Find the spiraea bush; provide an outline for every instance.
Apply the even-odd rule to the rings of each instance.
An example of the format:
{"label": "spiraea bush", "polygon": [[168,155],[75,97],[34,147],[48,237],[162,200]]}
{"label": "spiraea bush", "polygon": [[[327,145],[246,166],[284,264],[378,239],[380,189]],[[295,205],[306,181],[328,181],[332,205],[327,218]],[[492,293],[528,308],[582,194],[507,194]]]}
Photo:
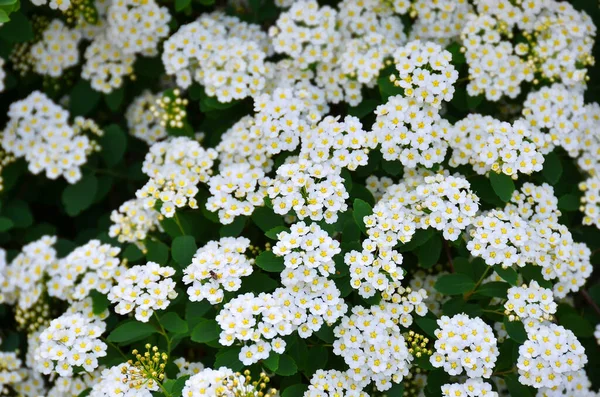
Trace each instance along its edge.
{"label": "spiraea bush", "polygon": [[600,6],[593,0],[0,0],[0,395],[32,397],[366,397],[597,396],[600,385],[600,282],[594,268],[600,261],[600,73],[596,63]]}

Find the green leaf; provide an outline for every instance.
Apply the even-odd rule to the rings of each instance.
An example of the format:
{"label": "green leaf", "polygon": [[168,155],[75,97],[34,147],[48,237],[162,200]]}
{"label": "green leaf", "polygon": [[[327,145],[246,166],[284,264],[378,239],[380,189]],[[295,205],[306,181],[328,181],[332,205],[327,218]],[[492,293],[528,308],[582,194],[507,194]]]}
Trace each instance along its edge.
{"label": "green leaf", "polygon": [[508,289],[511,286],[505,282],[489,282],[480,286],[477,290],[477,294],[483,295],[489,297],[506,298]]}
{"label": "green leaf", "polygon": [[515,189],[514,183],[511,177],[503,173],[497,173],[492,171],[489,175],[490,182],[493,189],[496,194],[503,202],[509,202]]}
{"label": "green leaf", "polygon": [[348,115],[356,117],[360,119],[364,117],[373,112],[380,103],[380,101],[373,99],[364,99],[359,105],[350,107],[348,109]]}
{"label": "green leaf", "polygon": [[283,390],[282,397],[303,397],[305,393],[308,389],[308,386],[303,384],[295,384],[288,387]]}
{"label": "green leaf", "polygon": [[283,221],[283,217],[274,213],[273,210],[267,207],[257,207],[254,211],[251,217],[252,221],[264,232],[266,232],[276,227],[285,226]]}
{"label": "green leaf", "polygon": [[221,330],[217,322],[214,320],[203,319],[196,325],[192,331],[191,336],[191,340],[195,342],[201,343],[205,343],[213,341],[218,339]]}
{"label": "green leaf", "polygon": [[93,314],[98,315],[104,312],[109,306],[110,302],[105,294],[103,294],[96,290],[92,290],[90,293],[90,297],[92,298],[92,306]]}
{"label": "green leaf", "polygon": [[228,367],[234,371],[240,371],[244,366],[239,359],[240,347],[234,347],[232,348],[226,348],[220,349],[216,356],[214,368],[219,368],[222,366]]}
{"label": "green leaf", "polygon": [[518,379],[517,375],[513,374],[508,374],[504,376],[508,390],[510,396],[527,397],[532,397],[532,394],[527,386],[521,384]]}
{"label": "green leaf", "polygon": [[275,373],[282,376],[291,376],[297,373],[298,369],[296,362],[294,361],[292,357],[286,354],[281,354],[279,361],[279,367]]}
{"label": "green leaf", "polygon": [[415,316],[415,321],[418,326],[428,335],[433,338],[435,338],[435,331],[438,327],[437,322],[435,319],[427,317],[423,317]]}
{"label": "green leaf", "polygon": [[14,222],[10,219],[6,217],[0,216],[0,232],[5,232],[13,228],[14,224]]}
{"label": "green leaf", "polygon": [[4,207],[3,212],[13,223],[13,228],[27,228],[33,225],[34,221],[33,215],[28,204],[22,200],[13,200],[8,204]]}
{"label": "green leaf", "polygon": [[191,264],[193,256],[196,252],[197,248],[195,240],[193,236],[186,235],[188,236],[179,236],[174,239],[172,243],[171,249],[171,253],[174,260],[181,266],[186,267]]}
{"label": "green leaf", "polygon": [[10,19],[7,13],[2,9],[0,9],[0,23],[3,24],[9,21],[10,21]]}
{"label": "green leaf", "polygon": [[94,201],[98,186],[97,178],[93,175],[88,175],[83,177],[80,181],[72,185],[68,185],[64,190],[62,194],[62,202],[64,205],[65,210],[69,216],[76,216],[91,206]]}
{"label": "green leaf", "polygon": [[168,392],[170,397],[178,397],[182,396],[182,392],[185,386],[185,382],[190,378],[190,375],[185,375],[175,380],[171,379],[164,380],[163,385],[164,389]]}
{"label": "green leaf", "polygon": [[169,249],[167,245],[162,242],[157,240],[147,239],[146,242],[147,253],[146,254],[146,260],[157,263],[161,265],[166,265],[169,257]]}
{"label": "green leaf", "polygon": [[364,217],[371,215],[373,212],[372,207],[366,202],[360,199],[355,199],[353,205],[353,216],[356,223],[362,232],[367,236],[366,225],[365,227]]}
{"label": "green leaf", "polygon": [[160,322],[167,331],[174,333],[180,333],[180,334],[188,332],[188,325],[186,321],[182,319],[177,313],[173,312],[167,312],[160,318]]}
{"label": "green leaf", "polygon": [[284,259],[275,255],[272,251],[263,251],[257,256],[255,260],[255,264],[262,269],[268,272],[282,272],[285,268]]}
{"label": "green leaf", "polygon": [[69,104],[69,109],[72,115],[77,116],[84,116],[88,114],[97,106],[101,96],[99,92],[92,89],[89,82],[81,79],[74,87],[71,93]]}
{"label": "green leaf", "polygon": [[289,228],[282,226],[278,226],[271,229],[265,233],[266,237],[267,237],[273,240],[278,240],[278,234],[282,232],[289,232],[290,230]]}
{"label": "green leaf", "polygon": [[272,350],[268,358],[262,361],[266,368],[273,372],[274,372],[278,369],[279,365],[279,360],[280,356],[279,354],[274,352]]}
{"label": "green leaf", "polygon": [[404,383],[398,383],[400,384],[395,384],[385,393],[387,397],[403,397],[404,389]]}
{"label": "green leaf", "polygon": [[456,274],[451,274],[440,276],[435,284],[435,289],[441,293],[447,295],[457,295],[465,293],[471,291],[475,286],[475,282],[469,277],[467,275],[455,273]]}
{"label": "green leaf", "polygon": [[[11,13],[10,20],[1,27],[0,32],[0,38],[10,43],[21,43],[31,41],[34,37],[33,27],[28,17],[27,17],[21,12]],[[6,16],[5,20],[9,18]]]}
{"label": "green leaf", "polygon": [[247,217],[243,216],[238,216],[232,223],[225,225],[221,226],[219,233],[221,237],[238,237],[243,231],[246,224]]}
{"label": "green leaf", "polygon": [[137,321],[131,321],[120,324],[108,335],[107,340],[111,342],[123,344],[145,338],[157,332],[156,328],[148,323],[144,323]]}
{"label": "green leaf", "polygon": [[555,185],[559,181],[561,176],[563,172],[563,169],[560,158],[555,152],[550,152],[545,158],[542,171],[542,174],[546,180],[552,185]]}
{"label": "green leaf", "polygon": [[508,334],[511,339],[520,344],[524,343],[527,339],[527,335],[523,323],[520,321],[509,321],[508,317],[504,317],[504,323],[505,327]]}
{"label": "green leaf", "polygon": [[588,338],[594,336],[594,329],[590,323],[583,317],[576,313],[566,313],[566,314],[558,316],[559,323],[565,327],[573,332],[577,337],[582,338]]}
{"label": "green leaf", "polygon": [[274,290],[280,286],[278,281],[274,280],[265,273],[261,272],[255,272],[248,277],[244,277],[242,281],[242,288],[238,292],[238,294],[249,292],[252,292],[257,294],[261,292],[270,292]]}
{"label": "green leaf", "polygon": [[441,252],[442,247],[442,243],[440,237],[436,235],[431,238],[420,247],[417,254],[420,266],[424,268],[428,269],[432,267],[438,262]]}
{"label": "green leaf", "polygon": [[512,268],[509,268],[511,267],[505,269],[500,266],[496,266],[495,265],[494,270],[503,280],[507,281],[510,285],[515,286],[517,286],[518,276],[517,272]]}
{"label": "green leaf", "polygon": [[103,159],[107,166],[112,167],[118,164],[122,160],[127,148],[127,138],[125,133],[117,124],[112,124],[104,129],[104,134],[100,140],[100,144],[102,148],[101,154]]}
{"label": "green leaf", "polygon": [[121,106],[123,102],[125,91],[123,86],[114,90],[110,93],[104,95],[104,99],[106,104],[112,112],[117,112]]}
{"label": "green leaf", "polygon": [[397,176],[401,174],[403,170],[402,162],[398,161],[392,161],[382,160],[381,165],[382,169],[388,174],[393,176]]}
{"label": "green leaf", "polygon": [[578,211],[580,204],[580,198],[572,194],[565,194],[558,199],[558,208],[561,210],[569,212],[574,211]]}
{"label": "green leaf", "polygon": [[130,262],[135,262],[143,258],[144,255],[142,251],[134,244],[130,244],[126,246],[126,247],[123,251],[123,252],[122,256],[128,260]]}
{"label": "green leaf", "polygon": [[175,10],[179,12],[180,11],[184,10],[186,8],[191,4],[191,0],[176,0],[175,3]]}

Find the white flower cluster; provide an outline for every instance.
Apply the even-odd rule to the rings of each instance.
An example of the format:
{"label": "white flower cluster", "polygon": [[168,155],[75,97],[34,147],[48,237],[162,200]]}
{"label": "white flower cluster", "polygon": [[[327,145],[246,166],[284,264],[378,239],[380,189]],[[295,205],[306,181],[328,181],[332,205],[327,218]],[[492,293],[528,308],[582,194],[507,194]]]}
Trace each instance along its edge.
{"label": "white flower cluster", "polygon": [[49,391],[47,392],[46,397],[77,397],[87,389],[93,387],[98,382],[101,371],[104,367],[101,366],[92,372],[82,372],[75,374],[71,377],[59,377]]}
{"label": "white flower cluster", "polygon": [[581,369],[570,374],[564,377],[561,384],[552,388],[539,388],[536,397],[597,397],[599,394],[591,389],[592,384],[586,373],[585,369]]}
{"label": "white flower cluster", "polygon": [[424,290],[428,297],[423,300],[429,311],[438,317],[442,315],[442,304],[451,298],[444,295],[435,289],[435,284],[440,277],[449,273],[443,271],[435,274],[428,274],[421,270],[420,270],[413,273],[410,282],[410,288],[414,290]]}
{"label": "white flower cluster", "polygon": [[231,165],[221,169],[220,173],[211,177],[209,183],[209,190],[211,195],[206,202],[206,207],[209,211],[218,212],[220,222],[225,225],[231,223],[239,216],[249,216],[254,212],[255,208],[264,205],[264,199],[267,194],[264,179],[265,174],[260,168],[253,168],[247,163],[240,163]]}
{"label": "white flower cluster", "polygon": [[161,94],[153,94],[146,89],[142,94],[135,98],[128,108],[125,115],[130,133],[135,137],[144,141],[150,145],[162,139],[167,137],[167,133],[166,129],[155,116],[152,108],[157,105],[157,100],[161,98]]}
{"label": "white flower cluster", "polygon": [[524,284],[520,287],[511,287],[507,292],[507,300],[504,305],[510,320],[521,320],[527,326],[536,326],[538,322],[551,321],[555,312],[556,314],[557,305],[554,301],[551,289],[542,288],[536,281],[531,281],[529,285]]}
{"label": "white flower cluster", "polygon": [[[2,351],[0,354],[0,389],[4,392],[8,390],[8,387],[14,387],[25,379],[22,370],[22,362],[19,358],[16,352],[6,352]],[[0,338],[0,344],[2,341]]]}
{"label": "white flower cluster", "polygon": [[53,247],[57,239],[55,236],[43,236],[43,237],[24,246],[21,251],[10,263],[5,269],[4,280],[1,286],[5,301],[9,304],[17,304],[18,307],[24,310],[31,308],[38,300],[44,291],[44,277],[45,273],[57,260],[56,251]]}
{"label": "white flower cluster", "polygon": [[9,122],[4,130],[1,143],[4,150],[18,158],[24,157],[28,164],[28,169],[36,175],[44,171],[48,179],[55,179],[62,176],[70,183],[74,183],[81,179],[81,166],[86,163],[88,155],[98,148],[97,143],[84,134],[82,130],[88,130],[97,135],[101,136],[102,132],[94,122],[80,117],[75,118],[73,126],[69,124],[69,113],[41,92],[35,91],[26,98],[12,103],[8,109]]}
{"label": "white flower cluster", "polygon": [[191,284],[187,291],[191,302],[207,299],[213,305],[222,302],[224,295],[224,291],[237,291],[241,286],[241,278],[252,274],[254,259],[250,259],[244,254],[250,246],[250,240],[243,237],[226,237],[216,241],[210,241],[204,246],[197,250],[192,259],[192,263],[184,269],[183,284]]}
{"label": "white flower cluster", "polygon": [[583,131],[587,124],[585,120],[586,110],[584,103],[583,93],[578,90],[570,89],[561,84],[554,84],[549,87],[544,87],[537,91],[529,93],[524,103],[522,112],[525,121],[529,124],[531,129],[538,129],[547,133],[552,144],[562,146],[573,158],[579,154],[581,140],[583,139]]}
{"label": "white flower cluster", "polygon": [[114,281],[124,269],[117,257],[121,250],[108,244],[103,244],[98,240],[90,240],[89,242],[73,250],[68,256],[57,261],[47,268],[47,274],[51,277],[47,282],[48,295],[64,300],[72,301],[82,300],[89,295],[90,291],[95,290],[103,294],[107,294],[113,285]]}
{"label": "white flower cluster", "polygon": [[197,21],[183,26],[165,42],[162,58],[167,74],[176,76],[178,86],[188,88],[194,80],[202,84],[209,96],[216,96],[219,102],[228,102],[259,94],[265,87],[272,73],[271,66],[265,59],[269,53],[266,34],[260,31],[259,25],[250,25],[234,17],[229,17],[217,12],[212,14],[204,15]]}
{"label": "white flower cluster", "polygon": [[58,9],[59,10],[63,12],[68,10],[71,6],[71,0],[33,0],[32,3],[37,6],[46,5],[47,3],[49,7],[54,10]]}
{"label": "white flower cluster", "polygon": [[74,368],[81,367],[89,372],[98,367],[98,358],[106,356],[107,345],[99,339],[106,328],[105,322],[95,319],[89,319],[78,313],[72,314],[66,313],[56,319],[52,320],[49,326],[40,335],[40,344],[35,353],[37,369],[47,375],[55,372],[64,377],[72,377]]}
{"label": "white flower cluster", "polygon": [[315,63],[327,64],[334,59],[335,47],[341,39],[341,35],[336,30],[336,18],[337,12],[329,6],[320,7],[316,0],[302,0],[294,3],[289,10],[281,13],[274,26],[269,29],[269,34],[272,39],[274,49],[277,53],[288,54],[300,68],[304,69]]}
{"label": "white flower cluster", "polygon": [[172,361],[177,367],[179,371],[177,375],[178,378],[187,375],[193,376],[201,372],[205,367],[201,362],[195,362],[191,363],[187,361],[184,357],[180,357]]}
{"label": "white flower cluster", "polygon": [[182,393],[183,396],[191,397],[214,396],[224,397],[247,396],[258,396],[255,386],[249,383],[243,375],[237,374],[227,367],[222,367],[217,369],[206,368],[186,380]]}
{"label": "white flower cluster", "polygon": [[365,308],[361,306],[353,306],[351,316],[344,316],[334,330],[335,340],[333,344],[333,352],[337,355],[341,356],[349,367],[348,375],[356,382],[374,382],[377,390],[384,391],[390,389],[393,383],[400,383],[408,373],[413,358],[408,349],[399,327],[394,320],[398,318],[397,308],[393,304],[385,303],[369,308]]}
{"label": "white flower cluster", "polygon": [[568,377],[573,375],[584,367],[588,360],[583,347],[572,332],[559,325],[549,323],[545,323],[527,330],[528,339],[519,347],[519,356],[517,362],[520,383],[537,388],[552,388],[568,384]]}
{"label": "white flower cluster", "polygon": [[133,65],[135,61],[135,55],[126,53],[117,45],[108,38],[105,31],[94,38],[90,45],[86,49],[84,56],[86,61],[83,66],[81,75],[84,79],[89,80],[91,87],[95,90],[107,94],[122,86],[124,77],[133,74]]}
{"label": "white flower cluster", "polygon": [[325,165],[294,157],[288,157],[285,163],[278,168],[275,177],[268,182],[267,192],[273,203],[273,212],[284,216],[293,210],[296,216],[300,219],[309,218],[314,221],[324,220],[327,224],[335,223],[338,218],[338,213],[344,212],[348,207],[346,201],[349,195],[345,188],[343,179],[340,175],[340,170],[325,162]]}
{"label": "white flower cluster", "polygon": [[159,199],[162,203],[160,213],[169,218],[174,216],[176,208],[181,208],[187,205],[191,208],[197,208],[197,202],[195,197],[198,192],[197,183],[207,181],[212,171],[213,161],[217,156],[217,152],[213,149],[205,149],[196,141],[186,137],[177,137],[153,144],[146,155],[143,165],[142,171],[151,178],[143,187],[136,192],[137,197],[144,200],[144,207],[149,209],[154,208]]}
{"label": "white flower cluster", "polygon": [[[416,14],[416,19],[412,25],[410,35],[411,39],[434,41],[441,45],[445,46],[449,44],[453,41],[459,41],[461,32],[466,23],[467,16],[472,10],[470,3],[466,0],[438,0],[433,2],[428,0],[413,0],[412,5],[412,9]],[[409,3],[405,0],[396,0],[396,4],[403,3]]]}
{"label": "white flower cluster", "polygon": [[498,397],[498,393],[492,390],[492,386],[479,378],[472,378],[466,380],[464,384],[459,383],[445,384],[441,387],[443,397],[455,397],[459,396],[478,397],[482,396],[491,397]]}
{"label": "white flower cluster", "polygon": [[377,116],[373,129],[373,133],[381,145],[380,149],[384,159],[390,161],[399,160],[407,168],[415,168],[420,165],[430,168],[435,164],[442,162],[446,154],[448,144],[447,140],[450,128],[450,124],[445,119],[441,119],[437,109],[427,103],[420,103],[416,98],[408,98],[398,95],[389,98],[386,104],[378,106],[375,112]]}
{"label": "white flower cluster", "polygon": [[376,203],[381,199],[389,187],[393,184],[393,180],[391,178],[384,176],[382,177],[378,177],[374,175],[370,175],[365,182],[365,186],[370,192],[373,196]]}
{"label": "white flower cluster", "polygon": [[497,347],[497,341],[494,335],[492,328],[479,318],[471,318],[464,314],[458,314],[452,317],[444,316],[437,320],[438,328],[435,332],[436,337],[434,354],[430,358],[431,364],[437,368],[441,367],[449,374],[454,376],[464,373],[470,378],[490,378],[499,354]]}
{"label": "white flower cluster", "polygon": [[118,303],[115,307],[115,312],[123,315],[131,312],[135,310],[135,318],[142,322],[148,322],[155,310],[161,310],[166,308],[172,299],[176,298],[175,283],[170,277],[175,273],[175,269],[167,266],[163,267],[156,263],[149,262],[145,265],[138,265],[130,268],[117,277],[117,282],[110,291],[107,297],[113,303]]}
{"label": "white flower cluster", "polygon": [[600,228],[600,176],[594,176],[587,179],[579,184],[579,189],[584,192],[584,194],[581,199],[582,206],[580,208],[584,215],[582,222],[585,225],[595,225]]}
{"label": "white flower cluster", "polygon": [[134,367],[127,363],[123,363],[103,370],[99,381],[93,385],[89,395],[91,397],[112,397],[116,396],[123,397],[152,397],[152,391],[159,391],[159,386],[157,382],[150,383],[145,381],[141,386],[137,384],[136,380],[130,380],[128,375]]}
{"label": "white flower cluster", "polygon": [[79,63],[79,53],[78,46],[81,39],[81,33],[75,29],[69,29],[60,19],[54,19],[42,33],[42,38],[32,46],[30,52],[34,62],[34,69],[38,74],[45,75],[56,78],[61,76],[65,70]]}
{"label": "white flower cluster", "polygon": [[120,243],[131,242],[141,247],[141,242],[146,239],[148,233],[160,229],[159,220],[163,217],[159,213],[152,208],[145,208],[143,199],[135,199],[124,202],[117,210],[111,211],[110,219],[112,223],[109,229],[109,236],[117,238]]}
{"label": "white flower cluster", "polygon": [[148,56],[152,56],[157,55],[159,41],[164,38],[169,34],[169,24],[171,17],[166,6],[159,7],[155,0],[114,0],[111,4],[108,10],[108,17],[107,36],[110,41],[121,49],[126,54],[142,54]]}
{"label": "white flower cluster", "polygon": [[430,42],[422,42],[417,40],[409,42],[404,46],[396,49],[393,55],[398,75],[394,83],[403,89],[406,97],[415,98],[418,103],[427,103],[437,108],[442,106],[443,101],[449,102],[455,93],[454,85],[458,77],[458,73],[451,62],[452,54],[437,44]]}
{"label": "white flower cluster", "polygon": [[358,117],[346,116],[343,121],[339,121],[339,117],[327,116],[315,126],[307,130],[301,137],[300,157],[309,161],[314,164],[320,164],[325,167],[330,166],[335,169],[346,168],[352,171],[367,164],[369,150],[377,147],[377,140],[364,130]]}
{"label": "white flower cluster", "polygon": [[319,369],[313,375],[310,380],[310,384],[307,391],[305,392],[304,397],[334,397],[338,396],[357,397],[368,397],[368,394],[362,391],[365,386],[364,381],[357,382],[349,375],[348,371],[344,372],[336,370],[328,370],[326,371]]}
{"label": "white flower cluster", "polygon": [[544,161],[543,155],[552,150],[548,137],[537,129],[529,127],[524,121],[518,120],[513,123],[503,122],[492,117],[475,114],[469,114],[466,118],[462,119],[451,128],[449,143],[452,150],[452,156],[449,163],[452,167],[464,164],[471,164],[476,173],[483,175],[489,172],[503,173],[516,179],[519,173],[528,174],[542,170]]}

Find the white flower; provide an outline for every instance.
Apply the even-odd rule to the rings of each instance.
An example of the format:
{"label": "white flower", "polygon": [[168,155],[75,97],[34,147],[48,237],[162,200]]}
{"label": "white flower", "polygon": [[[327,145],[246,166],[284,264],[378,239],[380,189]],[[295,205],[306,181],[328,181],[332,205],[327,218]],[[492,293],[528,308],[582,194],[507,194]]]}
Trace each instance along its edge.
{"label": "white flower", "polygon": [[86,61],[83,66],[82,73],[83,78],[90,81],[90,84],[93,89],[107,94],[122,86],[124,77],[133,74],[133,64],[136,57],[132,54],[127,54],[117,45],[107,38],[106,31],[94,37],[92,42],[87,48],[84,55]]}
{"label": "white flower", "polygon": [[65,70],[79,63],[79,53],[78,46],[81,39],[81,34],[78,30],[70,29],[59,19],[54,19],[43,32],[41,40],[37,41],[31,48],[30,53],[34,62],[34,70],[39,74],[57,78],[61,76]]}
{"label": "white flower", "polygon": [[146,89],[142,94],[135,98],[128,108],[125,115],[130,132],[134,136],[144,141],[150,145],[166,137],[167,137],[166,127],[160,124],[160,120],[156,119],[153,112],[153,107],[157,105],[157,101],[162,96],[153,94]]}
{"label": "white flower", "polygon": [[123,363],[109,368],[102,371],[100,380],[93,386],[89,396],[92,397],[112,397],[116,396],[123,397],[152,397],[152,391],[158,391],[159,389],[157,382],[153,382],[150,386],[149,382],[143,382],[141,386],[136,384],[137,379],[130,379],[129,373],[134,367],[127,363]]}
{"label": "white flower", "polygon": [[344,372],[336,370],[325,370],[319,369],[312,375],[308,389],[303,396],[308,397],[332,397],[336,396],[369,397],[363,390],[366,385],[366,381],[356,381],[350,376],[348,371]]}
{"label": "white flower", "polygon": [[111,212],[110,219],[112,223],[109,229],[109,237],[117,237],[118,241],[122,243],[126,242],[135,243],[138,247],[142,247],[142,243],[150,232],[161,229],[159,221],[161,214],[152,208],[146,208],[144,205],[144,200],[136,198],[123,203],[118,209]]}
{"label": "white flower", "polygon": [[486,396],[487,397],[498,397],[498,393],[492,390],[491,384],[484,382],[483,379],[476,379],[467,379],[464,384],[459,383],[447,384],[442,385],[441,389],[442,391],[442,396],[447,397],[465,396],[474,397]]}

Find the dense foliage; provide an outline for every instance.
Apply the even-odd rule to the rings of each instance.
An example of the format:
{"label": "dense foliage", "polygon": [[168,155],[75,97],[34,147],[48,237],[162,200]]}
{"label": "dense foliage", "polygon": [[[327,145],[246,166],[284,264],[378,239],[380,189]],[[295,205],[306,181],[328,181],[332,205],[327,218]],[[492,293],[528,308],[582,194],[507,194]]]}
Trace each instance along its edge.
{"label": "dense foliage", "polygon": [[507,0],[0,0],[0,395],[37,396],[293,397],[342,396],[596,396],[600,385],[600,284],[594,268],[600,261],[600,74],[595,63],[600,8],[596,1]]}

